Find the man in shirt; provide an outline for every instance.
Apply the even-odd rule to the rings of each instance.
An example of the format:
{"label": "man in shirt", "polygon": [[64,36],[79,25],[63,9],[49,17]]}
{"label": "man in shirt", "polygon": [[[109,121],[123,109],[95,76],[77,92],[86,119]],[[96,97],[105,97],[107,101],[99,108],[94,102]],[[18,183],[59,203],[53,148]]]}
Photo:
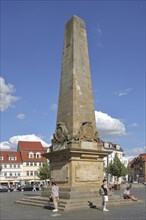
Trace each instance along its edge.
{"label": "man in shirt", "polygon": [[52,189],[51,194],[53,201],[55,210],[54,208],[53,212],[57,212],[58,210],[59,195],[59,187],[55,184],[57,183],[52,183]]}
{"label": "man in shirt", "polygon": [[105,180],[104,178],[103,183],[101,187],[103,188],[103,192],[104,192],[102,196],[102,207],[103,211],[110,211],[106,208],[106,204],[108,200],[108,193],[109,189],[108,188],[106,178]]}

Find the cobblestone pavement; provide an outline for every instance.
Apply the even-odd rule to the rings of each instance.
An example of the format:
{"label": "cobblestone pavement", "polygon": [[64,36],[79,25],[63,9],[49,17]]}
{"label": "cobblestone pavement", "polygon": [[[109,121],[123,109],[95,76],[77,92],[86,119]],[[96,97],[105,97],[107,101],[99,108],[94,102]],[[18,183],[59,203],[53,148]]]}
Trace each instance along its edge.
{"label": "cobblestone pavement", "polygon": [[[144,187],[133,187],[131,191],[133,193],[140,199],[144,200],[144,203],[135,204],[137,203],[135,202],[134,201],[132,205],[111,206],[107,207],[111,210],[108,212],[103,212],[101,211],[101,207],[85,209],[78,210],[65,212],[59,211],[56,213],[54,213],[50,210],[39,207],[35,207],[26,205],[22,205],[14,203],[14,202],[20,198],[27,196],[34,195],[40,195],[40,192],[8,192],[0,193],[0,201],[1,205],[0,210],[0,219],[3,220],[50,220],[54,219],[59,220],[145,220],[146,218],[146,186],[142,186]],[[123,191],[117,191],[116,194],[119,194]]]}

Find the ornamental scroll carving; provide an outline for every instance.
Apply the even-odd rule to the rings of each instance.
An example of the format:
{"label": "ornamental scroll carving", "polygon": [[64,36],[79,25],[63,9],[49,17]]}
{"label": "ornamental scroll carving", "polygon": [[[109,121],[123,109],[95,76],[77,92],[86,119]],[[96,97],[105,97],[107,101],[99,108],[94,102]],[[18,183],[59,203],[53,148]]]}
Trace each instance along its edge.
{"label": "ornamental scroll carving", "polygon": [[79,141],[83,140],[85,141],[96,142],[100,142],[100,138],[98,137],[98,133],[96,130],[95,132],[92,124],[92,122],[83,122],[81,127],[80,128],[78,132],[73,138],[74,140]]}
{"label": "ornamental scroll carving", "polygon": [[98,132],[94,130],[93,126],[91,122],[83,122],[82,125],[79,130],[77,134],[73,136],[69,135],[68,129],[67,128],[65,124],[66,123],[61,122],[57,124],[56,130],[55,134],[53,134],[52,144],[53,146],[53,150],[59,150],[67,148],[68,142],[79,142],[83,141],[96,142],[100,143],[101,141],[99,137],[98,136]]}
{"label": "ornamental scroll carving", "polygon": [[65,124],[65,123],[60,122],[60,123],[57,124],[56,131],[54,135],[53,133],[53,140],[52,141],[53,143],[58,142],[62,143],[69,140],[70,138],[69,133],[68,135],[68,130]]}

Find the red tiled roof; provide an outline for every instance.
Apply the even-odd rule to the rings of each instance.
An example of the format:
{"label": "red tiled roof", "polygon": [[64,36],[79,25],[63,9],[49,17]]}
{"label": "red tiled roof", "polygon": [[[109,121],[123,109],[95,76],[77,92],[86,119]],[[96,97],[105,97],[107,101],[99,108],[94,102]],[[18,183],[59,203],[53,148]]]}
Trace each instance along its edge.
{"label": "red tiled roof", "polygon": [[20,141],[18,142],[18,146],[17,150],[20,151],[30,151],[34,152],[39,151],[43,151],[44,153],[44,149],[41,143],[42,142],[36,142],[24,141]]}
{"label": "red tiled roof", "polygon": [[144,154],[140,154],[139,157],[143,158],[144,161],[146,161],[146,153],[142,153]]}
{"label": "red tiled roof", "polygon": [[139,154],[139,156],[132,159],[134,160],[130,161],[131,166],[134,162],[135,164],[135,160],[136,161],[140,158],[142,158],[144,162],[145,160],[146,162],[146,153],[142,154]]}
{"label": "red tiled roof", "polygon": [[[2,162],[5,163],[22,163],[20,152],[14,151],[1,151],[0,154],[0,156],[3,156],[3,160],[0,160],[1,164]],[[16,157],[16,160],[9,160],[9,156]]]}
{"label": "red tiled roof", "polygon": [[[44,148],[41,143],[42,142],[37,142],[23,141],[19,141],[18,143],[18,147],[17,150],[21,152],[22,161],[30,161],[35,162],[35,161],[39,162],[43,162],[46,161],[46,158],[45,158],[41,156],[41,158],[36,158],[36,154],[38,151],[41,155],[42,154],[46,153],[46,149],[48,148]],[[30,152],[34,153],[34,158],[29,158],[29,154]]]}
{"label": "red tiled roof", "polygon": [[[34,152],[34,158],[29,158],[29,152],[31,151],[25,151],[21,152],[22,161],[24,162],[25,161],[38,162],[42,162],[46,161],[46,157],[45,159],[42,155],[41,158],[36,158],[36,154]],[[45,152],[40,152],[40,151],[38,152],[42,154]]]}
{"label": "red tiled roof", "polygon": [[[41,158],[36,158],[36,153],[40,153],[41,155],[45,153],[47,153],[47,147],[43,147],[41,143],[42,142],[35,142],[23,141],[19,141],[17,151],[2,151],[0,152],[0,156],[2,156],[5,158],[2,160],[0,160],[0,162],[15,163],[27,161],[38,162],[42,162],[46,161],[46,157],[45,159],[42,155]],[[9,156],[16,156],[17,159],[15,160],[8,160]],[[31,152],[34,154],[34,158],[30,158],[29,155],[30,151]]]}

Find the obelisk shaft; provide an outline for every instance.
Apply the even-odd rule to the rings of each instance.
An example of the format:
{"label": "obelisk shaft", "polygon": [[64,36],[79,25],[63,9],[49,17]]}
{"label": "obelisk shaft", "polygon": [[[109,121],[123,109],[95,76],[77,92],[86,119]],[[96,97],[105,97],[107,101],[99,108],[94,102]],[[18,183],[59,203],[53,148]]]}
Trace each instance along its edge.
{"label": "obelisk shaft", "polygon": [[61,122],[65,123],[69,133],[69,135],[73,136],[77,134],[83,122],[91,122],[94,129],[96,131],[96,126],[94,110],[94,104],[93,100],[91,79],[90,70],[88,50],[87,40],[86,33],[86,29],[84,21],[76,16],[74,16],[66,23],[64,44],[62,66],[60,88],[58,107],[57,123]]}

